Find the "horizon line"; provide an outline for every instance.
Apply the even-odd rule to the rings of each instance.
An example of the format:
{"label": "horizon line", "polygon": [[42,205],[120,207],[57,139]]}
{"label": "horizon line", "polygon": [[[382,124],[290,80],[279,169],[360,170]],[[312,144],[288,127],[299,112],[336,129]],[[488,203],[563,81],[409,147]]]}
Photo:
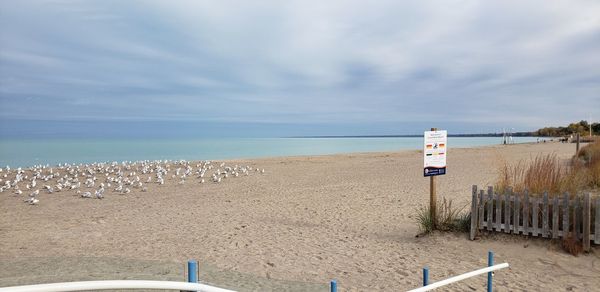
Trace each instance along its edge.
{"label": "horizon line", "polygon": [[[281,138],[396,138],[419,137],[423,137],[423,134],[394,134],[390,135],[318,135],[286,136]],[[447,137],[502,137],[504,133],[463,133],[461,134],[448,134]],[[529,132],[516,132],[511,136],[528,137],[532,137],[537,135],[534,135],[535,131]]]}

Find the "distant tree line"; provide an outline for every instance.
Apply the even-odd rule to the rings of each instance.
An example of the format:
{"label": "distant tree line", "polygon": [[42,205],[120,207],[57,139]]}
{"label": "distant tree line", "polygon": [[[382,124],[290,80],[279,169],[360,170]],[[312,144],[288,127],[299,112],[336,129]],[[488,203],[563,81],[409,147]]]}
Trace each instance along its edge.
{"label": "distant tree line", "polygon": [[[590,129],[590,125],[587,121],[583,120],[576,123],[572,123],[565,127],[547,127],[537,130],[533,135],[550,137],[569,136],[578,133],[583,136],[589,135]],[[591,124],[593,135],[600,135],[600,123],[593,123]]]}

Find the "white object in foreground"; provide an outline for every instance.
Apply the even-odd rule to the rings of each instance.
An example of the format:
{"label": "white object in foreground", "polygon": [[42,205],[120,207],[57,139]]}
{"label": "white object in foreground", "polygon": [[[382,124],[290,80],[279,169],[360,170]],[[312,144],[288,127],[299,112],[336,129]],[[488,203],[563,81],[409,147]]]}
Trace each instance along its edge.
{"label": "white object in foreground", "polygon": [[119,289],[156,289],[179,290],[193,291],[210,292],[235,292],[235,291],[211,286],[203,284],[171,281],[154,281],[132,280],[109,280],[105,281],[91,281],[71,282],[31,285],[7,287],[0,288],[0,292],[56,292],[77,291],[96,290]]}
{"label": "white object in foreground", "polygon": [[493,266],[484,268],[463,274],[430,284],[426,286],[414,289],[407,292],[416,292],[427,291],[456,282],[472,277],[482,274],[509,267],[509,263],[503,263]]}

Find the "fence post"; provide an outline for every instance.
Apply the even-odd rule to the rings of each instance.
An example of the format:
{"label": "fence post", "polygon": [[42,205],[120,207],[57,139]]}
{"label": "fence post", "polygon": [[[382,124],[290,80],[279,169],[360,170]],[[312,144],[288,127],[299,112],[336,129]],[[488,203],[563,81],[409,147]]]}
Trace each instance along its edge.
{"label": "fence post", "polygon": [[484,221],[485,210],[484,208],[486,203],[486,199],[485,194],[483,189],[481,189],[479,195],[479,207],[478,214],[479,218],[478,229],[483,229],[484,227],[483,223]]}
{"label": "fence post", "polygon": [[595,236],[594,243],[596,244],[600,244],[600,197],[596,198],[596,223],[594,223],[595,227],[595,232],[594,230]]}
{"label": "fence post", "polygon": [[514,234],[519,234],[520,232],[519,228],[520,224],[520,206],[519,195],[515,193],[514,197],[513,195],[514,203],[514,211],[513,216],[514,214],[514,221],[513,219],[514,224],[513,225],[514,229],[513,230]]}
{"label": "fence post", "polygon": [[548,193],[544,191],[543,198],[542,221],[542,237],[546,238],[547,236],[548,238],[549,226],[549,200]]}
{"label": "fence post", "polygon": [[574,210],[573,214],[574,218],[573,217],[574,231],[574,236],[576,240],[580,240],[581,234],[581,218],[582,216],[580,215],[581,211],[581,205],[579,195],[575,196],[574,206]]}
{"label": "fence post", "polygon": [[591,208],[590,195],[589,193],[585,193],[584,197],[583,208],[583,239],[582,237],[584,251],[589,252],[590,250],[590,243],[591,221]]}
{"label": "fence post", "polygon": [[578,132],[576,135],[576,151],[575,155],[578,155],[580,147],[580,135]]}
{"label": "fence post", "polygon": [[194,260],[189,260],[188,263],[188,282],[193,283],[198,283],[198,266],[197,268],[198,262]]}
{"label": "fence post", "polygon": [[496,209],[496,213],[494,225],[495,226],[494,230],[500,232],[502,227],[501,225],[502,207],[502,195],[499,193],[494,192],[494,197]]}
{"label": "fence post", "polygon": [[429,269],[428,267],[424,267],[423,270],[423,286],[427,286],[428,285],[429,273]]}
{"label": "fence post", "polygon": [[330,292],[337,292],[337,281],[335,280],[331,280],[330,285]]}
{"label": "fence post", "polygon": [[[492,282],[493,272],[488,272],[487,290],[488,292],[492,292]],[[491,251],[489,251],[488,254],[488,267],[493,266],[494,264],[494,253]]]}
{"label": "fence post", "polygon": [[504,202],[504,229],[505,233],[510,233],[511,229],[510,230],[511,213],[510,202],[510,198],[512,194],[512,189],[510,186],[505,193]]}
{"label": "fence post", "polygon": [[530,211],[530,203],[529,194],[527,190],[524,191],[523,210],[523,233],[524,235],[529,236],[530,214],[529,209]]}
{"label": "fence post", "polygon": [[563,224],[563,238],[569,238],[570,226],[569,222],[570,214],[569,199],[569,195],[566,191],[563,196]]}
{"label": "fence post", "polygon": [[509,200],[511,191],[510,186],[504,193],[504,220],[504,230],[505,234],[510,232],[509,226],[510,228],[510,202]]}
{"label": "fence post", "polygon": [[488,232],[494,231],[493,230],[493,223],[494,219],[493,215],[494,197],[494,193],[493,188],[492,186],[488,186],[488,204],[487,223],[487,228]]}
{"label": "fence post", "polygon": [[470,240],[474,240],[477,230],[478,210],[478,205],[477,194],[478,194],[476,185],[472,185],[472,198],[471,215],[470,236]]}
{"label": "fence post", "polygon": [[538,236],[540,230],[539,229],[539,202],[538,198],[534,197],[532,199],[532,236]]}
{"label": "fence post", "polygon": [[558,238],[559,226],[559,197],[557,194],[555,197],[554,195],[552,210],[553,210],[552,221],[552,236],[553,240]]}

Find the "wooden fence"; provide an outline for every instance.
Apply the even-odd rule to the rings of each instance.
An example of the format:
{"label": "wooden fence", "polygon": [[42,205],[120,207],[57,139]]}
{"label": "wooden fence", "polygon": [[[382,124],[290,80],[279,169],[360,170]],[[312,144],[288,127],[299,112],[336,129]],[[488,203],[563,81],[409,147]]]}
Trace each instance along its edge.
{"label": "wooden fence", "polygon": [[531,196],[526,192],[522,194],[514,194],[510,189],[504,194],[497,194],[492,187],[488,187],[487,193],[474,185],[472,191],[470,240],[473,240],[478,230],[484,230],[508,233],[528,235],[554,239],[567,237],[570,233],[573,238],[581,239],[585,251],[589,251],[591,242],[595,244],[600,244],[600,196],[592,202],[589,192],[582,196],[578,195],[571,198],[568,193],[558,196],[550,197],[546,192],[541,196]]}

